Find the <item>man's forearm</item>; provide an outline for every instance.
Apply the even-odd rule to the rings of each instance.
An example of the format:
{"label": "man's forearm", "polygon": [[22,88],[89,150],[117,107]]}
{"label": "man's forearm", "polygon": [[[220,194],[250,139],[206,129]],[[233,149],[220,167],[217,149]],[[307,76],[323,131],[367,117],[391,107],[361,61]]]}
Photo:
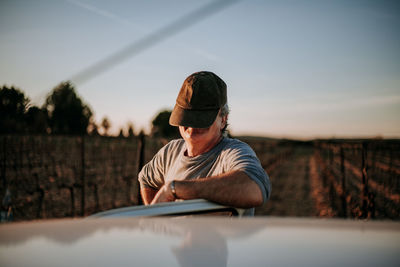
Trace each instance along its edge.
{"label": "man's forearm", "polygon": [[194,180],[176,181],[175,184],[177,197],[181,199],[189,199],[202,198],[225,205],[241,208],[248,208],[262,205],[263,201],[263,196],[261,190],[257,184],[252,180],[242,171],[234,171],[222,174],[217,176]]}
{"label": "man's forearm", "polygon": [[141,185],[141,189],[140,190],[143,202],[145,205],[149,205],[154,198],[157,193],[157,190],[153,189],[149,187],[145,187]]}

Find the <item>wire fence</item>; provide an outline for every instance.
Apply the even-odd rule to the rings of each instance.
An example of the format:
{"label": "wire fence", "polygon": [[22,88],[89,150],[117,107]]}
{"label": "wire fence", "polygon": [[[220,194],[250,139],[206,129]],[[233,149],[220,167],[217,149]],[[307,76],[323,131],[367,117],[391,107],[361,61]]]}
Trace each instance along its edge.
{"label": "wire fence", "polygon": [[161,140],[152,139],[142,136],[131,138],[52,136],[1,136],[0,169],[1,178],[0,189],[2,200],[2,220],[10,220],[11,216],[16,220],[26,220],[46,218],[83,216],[107,209],[140,204],[140,197],[138,188],[137,173],[141,168],[163,144]]}
{"label": "wire fence", "polygon": [[[168,140],[152,138],[143,135],[130,138],[79,136],[45,136],[9,135],[0,137],[0,173],[1,221],[11,221],[84,216],[101,211],[121,207],[142,204],[137,177],[139,171]],[[400,142],[387,140],[351,141],[326,141],[304,142],[243,138],[255,151],[263,167],[271,177],[273,191],[272,196],[265,209],[259,209],[259,215],[290,216],[312,216],[354,218],[400,219]]]}
{"label": "wire fence", "polygon": [[399,219],[400,211],[400,142],[387,140],[388,141],[370,140],[371,141],[321,142],[316,143],[314,153],[322,180],[323,185],[326,189],[331,207],[337,216],[348,218],[383,218]]}

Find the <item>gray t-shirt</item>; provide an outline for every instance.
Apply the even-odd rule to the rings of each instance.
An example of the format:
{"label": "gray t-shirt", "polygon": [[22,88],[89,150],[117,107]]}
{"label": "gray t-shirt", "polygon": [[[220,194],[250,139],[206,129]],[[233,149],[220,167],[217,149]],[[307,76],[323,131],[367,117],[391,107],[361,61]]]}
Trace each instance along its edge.
{"label": "gray t-shirt", "polygon": [[[174,140],[170,142],[158,151],[151,161],[145,165],[139,174],[139,180],[142,186],[153,188],[157,190],[164,185],[165,181],[180,180],[188,180],[214,176],[234,170],[239,170],[243,171],[254,181],[258,184],[262,192],[264,204],[270,196],[271,186],[268,176],[262,167],[254,151],[246,144],[236,139],[224,138],[216,146],[206,153],[193,157],[189,157],[185,155],[186,147],[185,141],[181,139]],[[246,211],[245,214],[249,215],[254,214],[254,208]]]}

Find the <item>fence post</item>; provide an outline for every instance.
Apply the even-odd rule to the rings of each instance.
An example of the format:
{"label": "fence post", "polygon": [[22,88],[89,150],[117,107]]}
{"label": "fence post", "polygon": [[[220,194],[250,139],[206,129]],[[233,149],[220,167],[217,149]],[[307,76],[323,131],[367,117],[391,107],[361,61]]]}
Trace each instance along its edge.
{"label": "fence post", "polygon": [[3,142],[2,146],[3,154],[2,168],[1,175],[3,177],[1,177],[3,185],[3,189],[5,189],[7,185],[6,178],[6,156],[7,158],[6,149],[6,144],[7,146],[6,140],[6,136],[3,136],[2,138]]}
{"label": "fence post", "polygon": [[367,218],[368,216],[368,188],[367,169],[367,144],[364,142],[362,145],[361,151],[362,157],[362,164],[361,168],[362,174],[362,190],[361,194],[362,204],[362,218]]}
{"label": "fence post", "polygon": [[324,189],[326,186],[327,188],[327,171],[328,165],[325,160],[324,155],[328,153],[329,156],[329,150],[327,150],[327,146],[322,146],[321,144],[320,151],[321,151],[319,156],[323,165],[321,166],[322,168],[322,180]]}
{"label": "fence post", "polygon": [[1,202],[0,211],[0,223],[5,222],[12,221],[13,219],[13,212],[12,197],[8,184],[6,180],[6,157],[7,153],[6,148],[6,140],[7,136],[3,135],[2,138],[3,142],[2,143],[2,151],[1,174],[2,184],[0,193],[2,204]]}
{"label": "fence post", "polygon": [[85,188],[85,182],[86,184],[85,177],[85,141],[84,136],[83,134],[80,138],[80,142],[81,160],[81,183],[82,187],[81,194],[81,215],[82,217],[85,216],[85,193],[86,195]]}
{"label": "fence post", "polygon": [[[139,136],[138,143],[137,160],[138,158],[137,165],[137,172],[136,179],[138,179],[138,175],[141,170],[143,167],[145,159],[145,136],[143,132],[140,132]],[[144,204],[143,203],[140,190],[140,185],[138,181],[137,183],[138,187],[137,188],[138,202],[136,202],[140,205]]]}
{"label": "fence post", "polygon": [[342,179],[341,183],[342,187],[342,197],[341,195],[342,201],[342,215],[345,219],[347,216],[347,204],[346,195],[347,197],[346,190],[346,181],[345,172],[344,155],[344,151],[343,147],[340,147],[341,168],[341,173]]}
{"label": "fence post", "polygon": [[390,152],[389,167],[389,172],[392,173],[393,173],[393,151],[395,150],[391,149],[390,150],[389,154]]}

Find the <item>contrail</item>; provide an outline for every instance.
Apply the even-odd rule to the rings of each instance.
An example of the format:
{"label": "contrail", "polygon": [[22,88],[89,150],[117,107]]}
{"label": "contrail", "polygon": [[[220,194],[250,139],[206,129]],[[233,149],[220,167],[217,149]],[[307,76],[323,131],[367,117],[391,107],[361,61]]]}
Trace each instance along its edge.
{"label": "contrail", "polygon": [[199,22],[205,18],[220,11],[238,1],[239,0],[218,0],[204,6],[194,11],[189,13],[169,24],[141,39],[116,52],[72,76],[69,80],[70,80],[77,84],[81,84],[88,81],[116,65],[160,42],[185,29]]}
{"label": "contrail", "polygon": [[128,20],[124,19],[117,15],[108,11],[101,9],[89,4],[74,0],[64,0],[67,2],[74,5],[85,9],[96,14],[107,18],[113,20],[126,26],[133,27],[143,31],[144,30],[133,23]]}
{"label": "contrail", "polygon": [[[130,28],[134,27],[135,28],[143,33],[148,33],[149,30],[140,25],[133,23],[132,22],[106,10],[97,7],[80,1],[74,0],[64,0],[67,2],[81,8],[98,15],[114,21]],[[176,42],[176,44],[184,48],[209,60],[214,61],[219,61],[217,56],[202,49],[187,45],[186,43],[180,42]]]}

